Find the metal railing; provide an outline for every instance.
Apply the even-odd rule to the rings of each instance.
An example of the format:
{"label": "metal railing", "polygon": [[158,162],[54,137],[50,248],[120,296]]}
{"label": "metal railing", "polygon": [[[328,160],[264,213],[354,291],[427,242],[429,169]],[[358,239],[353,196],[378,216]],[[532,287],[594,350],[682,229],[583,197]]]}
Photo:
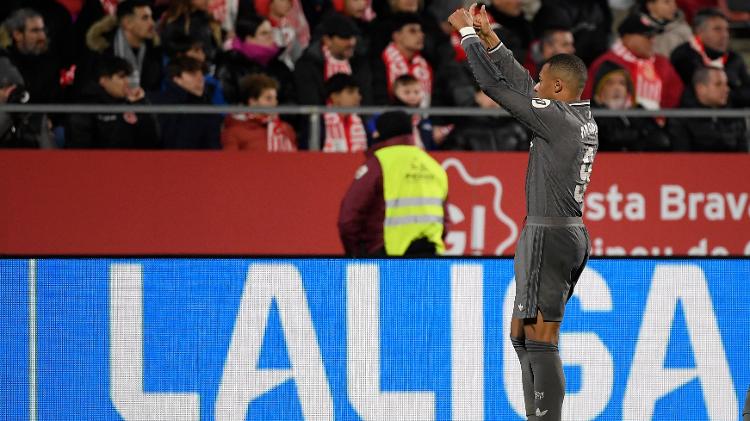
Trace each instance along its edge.
{"label": "metal railing", "polygon": [[[304,105],[295,106],[287,105],[275,107],[253,107],[237,105],[112,105],[93,104],[0,104],[0,112],[67,114],[76,113],[89,114],[130,112],[160,114],[226,114],[251,112],[262,114],[308,115],[310,126],[309,149],[318,151],[321,147],[320,130],[320,116],[325,113],[333,112],[340,113],[355,113],[361,115],[372,115],[395,110],[401,110],[411,113],[417,112],[434,116],[473,117],[483,116],[487,117],[500,117],[509,116],[508,112],[502,109],[488,109],[469,107],[448,107],[414,108],[370,106],[362,107],[332,107]],[[683,109],[679,108],[656,110],[633,109],[627,110],[596,109],[592,109],[594,117],[608,118],[627,117],[706,118],[744,118],[750,121],[750,108],[736,109]]]}

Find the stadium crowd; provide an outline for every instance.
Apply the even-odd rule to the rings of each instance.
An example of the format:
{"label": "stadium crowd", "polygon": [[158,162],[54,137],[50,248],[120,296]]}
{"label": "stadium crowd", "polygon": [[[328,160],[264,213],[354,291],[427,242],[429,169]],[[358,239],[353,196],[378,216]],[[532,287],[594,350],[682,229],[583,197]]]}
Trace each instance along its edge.
{"label": "stadium crowd", "polygon": [[[0,6],[0,103],[102,104],[98,114],[52,114],[0,112],[0,146],[42,148],[193,149],[219,149],[267,152],[307,150],[311,127],[318,129],[323,152],[363,152],[373,140],[377,116],[324,112],[319,125],[310,125],[307,117],[252,113],[252,106],[313,105],[343,107],[395,105],[413,109],[414,142],[428,150],[463,150],[508,151],[528,149],[528,130],[509,117],[435,117],[420,110],[432,106],[491,108],[499,107],[475,86],[457,35],[446,21],[451,12],[465,3],[461,0],[5,0]],[[486,0],[495,31],[534,78],[545,60],[559,53],[577,53],[590,68],[584,95],[596,107],[610,110],[683,108],[700,109],[750,108],[750,75],[742,56],[732,49],[731,28],[750,23],[750,12],[732,9],[726,0]],[[693,118],[636,117],[598,118],[601,151],[748,151],[748,128],[745,118]],[[107,112],[110,104],[249,105],[248,112],[240,114],[148,114]]]}

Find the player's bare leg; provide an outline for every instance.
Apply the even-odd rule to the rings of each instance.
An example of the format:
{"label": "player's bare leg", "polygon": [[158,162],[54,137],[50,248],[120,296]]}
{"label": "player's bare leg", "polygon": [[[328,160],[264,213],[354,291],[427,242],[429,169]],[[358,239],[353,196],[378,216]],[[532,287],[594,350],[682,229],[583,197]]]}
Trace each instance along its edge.
{"label": "player's bare leg", "polygon": [[525,408],[525,412],[528,419],[536,419],[531,417],[535,417],[535,412],[536,408],[534,400],[534,377],[525,344],[524,319],[519,319],[511,318],[510,338],[519,360],[521,367],[523,389]]}
{"label": "player's bare leg", "polygon": [[557,345],[559,337],[560,322],[544,321],[541,311],[538,311],[536,320],[528,318],[523,326],[526,350],[533,375],[534,405],[534,416],[529,417],[529,421],[560,421],[565,391],[565,379]]}

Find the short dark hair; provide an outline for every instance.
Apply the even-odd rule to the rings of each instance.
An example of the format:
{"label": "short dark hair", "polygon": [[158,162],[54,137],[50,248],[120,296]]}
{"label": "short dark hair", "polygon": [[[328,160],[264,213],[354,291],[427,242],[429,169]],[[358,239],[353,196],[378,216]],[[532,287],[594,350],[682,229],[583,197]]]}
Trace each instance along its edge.
{"label": "short dark hair", "polygon": [[258,99],[264,91],[268,89],[274,89],[278,91],[279,84],[274,78],[262,73],[258,73],[256,74],[250,74],[245,76],[240,79],[239,84],[240,100],[242,104],[246,104],[249,99]]}
{"label": "short dark hair", "polygon": [[235,32],[238,38],[242,41],[248,36],[254,37],[259,27],[266,19],[257,17],[249,17],[247,18],[238,19],[235,25]]}
{"label": "short dark hair", "polygon": [[337,93],[347,89],[354,89],[352,88],[360,89],[358,82],[350,75],[343,73],[336,73],[327,80],[325,84],[326,92],[326,96],[329,97],[334,93]]}
{"label": "short dark hair", "polygon": [[692,86],[700,84],[704,84],[708,83],[710,75],[712,71],[719,71],[723,72],[725,71],[721,68],[713,66],[699,66],[694,72],[691,79]]}
{"label": "short dark hair", "polygon": [[134,14],[135,9],[142,7],[151,7],[151,2],[147,0],[125,0],[117,5],[116,15],[118,22],[123,18]]}
{"label": "short dark hair", "polygon": [[715,18],[720,18],[728,22],[728,18],[719,9],[715,8],[704,8],[697,11],[693,19],[693,26],[694,30],[696,30],[703,26],[708,20]]}
{"label": "short dark hair", "polygon": [[179,76],[185,72],[200,71],[205,73],[204,64],[194,58],[186,56],[178,56],[169,61],[167,68],[167,75],[169,79],[172,79]]}
{"label": "short dark hair", "polygon": [[204,48],[202,40],[195,35],[178,32],[172,36],[167,45],[169,50],[167,52],[170,57],[174,57],[186,53],[193,48],[198,47]]}
{"label": "short dark hair", "polygon": [[415,83],[419,83],[419,81],[416,77],[412,75],[407,73],[397,77],[394,81],[393,83],[393,87],[394,91],[397,86],[409,85]]}
{"label": "short dark hair", "polygon": [[106,77],[108,78],[118,74],[122,74],[128,77],[133,71],[133,67],[128,61],[120,57],[110,54],[103,54],[97,58],[95,74],[97,80],[102,77]]}
{"label": "short dark hair", "polygon": [[565,76],[568,82],[572,82],[581,91],[583,90],[587,80],[587,68],[583,61],[578,57],[572,54],[566,54],[558,54],[552,57],[545,63],[549,65],[548,69],[555,72],[558,72]]}

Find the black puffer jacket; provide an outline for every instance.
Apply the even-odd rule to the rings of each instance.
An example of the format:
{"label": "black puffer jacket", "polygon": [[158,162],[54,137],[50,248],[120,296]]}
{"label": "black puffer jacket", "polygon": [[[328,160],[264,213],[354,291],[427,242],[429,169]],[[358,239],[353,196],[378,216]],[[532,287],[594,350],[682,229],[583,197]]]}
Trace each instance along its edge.
{"label": "black puffer jacket", "polygon": [[[727,152],[748,152],[748,135],[744,119],[738,118],[696,118],[674,118],[669,120],[668,127],[674,150],[681,151]],[[699,102],[691,90],[686,90],[681,103],[682,108],[708,108]]]}
{"label": "black puffer jacket", "polygon": [[[69,116],[66,132],[65,148],[108,149],[154,149],[160,147],[157,122],[155,116],[146,114],[104,112],[97,114],[73,114]],[[89,104],[120,105],[129,104],[124,99],[120,100],[109,96],[103,88],[96,83],[92,83],[84,89],[80,102]],[[138,103],[146,103],[145,100]]]}
{"label": "black puffer jacket", "polygon": [[276,58],[274,58],[265,66],[257,62],[253,61],[240,52],[235,50],[231,50],[217,55],[217,62],[216,77],[220,82],[227,103],[232,104],[240,103],[239,82],[244,76],[257,73],[263,73],[273,78],[279,83],[278,96],[279,103],[283,104],[293,102],[295,95],[294,85],[292,73],[286,65]]}
{"label": "black puffer jacket", "polygon": [[[223,116],[216,114],[159,114],[159,120],[161,131],[161,142],[165,149],[220,149],[220,129]],[[189,93],[170,81],[163,92],[154,95],[152,99],[154,104],[169,105],[210,105],[211,92],[204,92],[204,96],[198,97]]]}

